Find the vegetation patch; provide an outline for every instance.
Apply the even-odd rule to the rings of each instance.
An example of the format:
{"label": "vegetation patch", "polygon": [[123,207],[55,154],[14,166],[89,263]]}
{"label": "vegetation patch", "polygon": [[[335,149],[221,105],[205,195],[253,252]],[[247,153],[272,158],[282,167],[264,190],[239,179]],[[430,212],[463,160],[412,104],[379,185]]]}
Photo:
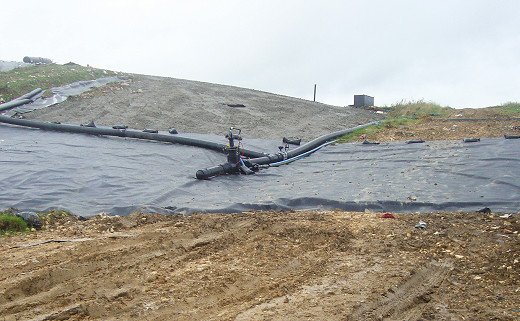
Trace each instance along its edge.
{"label": "vegetation patch", "polygon": [[384,107],[383,110],[386,110],[388,114],[388,118],[402,118],[404,117],[415,118],[417,119],[422,117],[435,115],[442,117],[446,116],[453,109],[450,107],[444,107],[436,103],[432,102],[425,102],[423,99],[414,101],[416,100],[409,101],[403,100],[389,107]]}
{"label": "vegetation patch", "polygon": [[53,87],[62,86],[78,81],[90,80],[117,75],[115,72],[77,65],[42,64],[21,68],[17,68],[7,72],[0,72],[0,101],[9,101],[37,88],[48,89]]}
{"label": "vegetation patch", "polygon": [[21,232],[27,233],[30,232],[32,227],[39,229],[40,227],[44,229],[53,228],[57,226],[72,222],[84,221],[88,219],[80,216],[77,216],[66,210],[51,210],[44,212],[37,213],[39,220],[39,226],[33,226],[30,221],[26,221],[21,217],[16,214],[21,212],[14,208],[10,208],[0,212],[0,235],[9,235]]}
{"label": "vegetation patch", "polygon": [[368,138],[379,132],[389,129],[396,128],[402,126],[424,122],[427,118],[424,117],[420,119],[401,118],[399,119],[389,119],[381,122],[375,125],[373,125],[360,129],[356,130],[341,137],[338,141],[338,143],[346,143],[355,141],[359,141],[361,135],[367,135]]}
{"label": "vegetation patch", "polygon": [[338,141],[338,143],[346,143],[359,140],[361,135],[367,135],[368,138],[379,132],[400,127],[424,122],[434,116],[439,117],[445,117],[453,109],[449,107],[443,107],[433,102],[425,102],[424,100],[410,101],[401,100],[400,102],[392,105],[393,106],[376,107],[377,110],[383,111],[387,114],[386,119],[377,124],[354,131],[341,137]]}
{"label": "vegetation patch", "polygon": [[23,232],[27,231],[28,227],[26,222],[20,217],[12,215],[6,214],[3,211],[0,217],[0,235],[7,235],[14,234],[18,232]]}
{"label": "vegetation patch", "polygon": [[73,214],[68,211],[62,210],[51,210],[47,212],[38,213],[38,215],[43,226],[47,227],[62,223],[70,218],[77,218]]}
{"label": "vegetation patch", "polygon": [[509,102],[502,105],[496,107],[504,111],[505,114],[511,116],[520,116],[520,103],[516,102]]}

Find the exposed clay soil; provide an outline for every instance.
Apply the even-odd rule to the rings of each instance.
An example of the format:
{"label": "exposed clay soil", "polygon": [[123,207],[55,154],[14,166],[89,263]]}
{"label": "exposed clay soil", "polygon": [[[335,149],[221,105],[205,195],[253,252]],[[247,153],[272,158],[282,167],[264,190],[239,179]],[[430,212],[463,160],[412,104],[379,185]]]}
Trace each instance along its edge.
{"label": "exposed clay soil", "polygon": [[[0,319],[6,320],[518,320],[520,316],[520,260],[519,213],[505,219],[493,214],[470,213],[394,214],[396,218],[381,218],[381,213],[321,212],[277,212],[272,211],[229,214],[196,214],[189,216],[171,216],[136,214],[126,217],[108,217],[102,214],[83,222],[69,216],[39,232],[1,238]],[[428,224],[424,230],[413,227],[421,220]],[[28,246],[37,242],[51,241],[43,244]],[[72,242],[54,242],[67,239]]]}

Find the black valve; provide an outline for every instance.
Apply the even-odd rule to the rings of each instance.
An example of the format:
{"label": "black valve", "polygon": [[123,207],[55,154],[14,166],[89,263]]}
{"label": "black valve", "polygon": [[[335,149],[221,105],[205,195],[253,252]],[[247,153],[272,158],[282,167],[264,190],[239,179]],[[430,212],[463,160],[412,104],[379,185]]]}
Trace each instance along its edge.
{"label": "black valve", "polygon": [[196,171],[196,177],[199,179],[205,179],[222,174],[238,173],[241,172],[245,174],[253,174],[255,170],[259,170],[257,165],[254,169],[249,167],[253,167],[249,162],[242,160],[240,153],[239,144],[235,144],[235,140],[240,141],[242,140],[241,133],[241,129],[239,128],[230,127],[228,134],[225,136],[229,142],[228,146],[224,148],[224,152],[226,153],[227,157],[227,163],[202,170]]}

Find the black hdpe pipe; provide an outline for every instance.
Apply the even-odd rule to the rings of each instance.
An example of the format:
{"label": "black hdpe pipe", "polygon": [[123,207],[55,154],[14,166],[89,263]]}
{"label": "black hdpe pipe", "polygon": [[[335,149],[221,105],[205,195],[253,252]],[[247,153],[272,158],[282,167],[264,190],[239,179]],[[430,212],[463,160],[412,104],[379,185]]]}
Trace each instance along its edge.
{"label": "black hdpe pipe", "polygon": [[214,176],[229,173],[237,172],[237,168],[243,171],[244,164],[249,168],[257,167],[260,165],[266,165],[283,161],[287,159],[293,158],[308,152],[322,145],[328,141],[337,138],[354,131],[360,129],[376,124],[378,122],[372,122],[367,124],[361,125],[356,127],[335,132],[319,137],[306,144],[286,153],[279,152],[279,153],[253,158],[246,160],[241,160],[241,162],[236,164],[228,163],[223,164],[197,171],[195,176],[199,179],[208,179]]}
{"label": "black hdpe pipe", "polygon": [[367,124],[361,125],[356,127],[335,132],[325,135],[319,137],[309,142],[304,145],[297,148],[286,153],[277,153],[273,155],[269,155],[248,160],[251,164],[264,165],[285,160],[291,158],[298,156],[311,150],[327,142],[327,141],[335,139],[359,129],[361,129],[375,124],[379,122],[372,122]]}
{"label": "black hdpe pipe", "polygon": [[0,112],[6,110],[12,109],[25,104],[31,103],[35,100],[32,98],[42,92],[42,88],[38,88],[34,90],[21,96],[6,103],[2,104],[0,104]]}
{"label": "black hdpe pipe", "polygon": [[[179,144],[204,148],[216,151],[223,152],[227,145],[210,142],[197,139],[145,132],[133,130],[106,128],[80,126],[27,120],[8,117],[0,115],[0,122],[27,127],[36,128],[53,131],[77,133],[96,135],[111,136],[134,138],[174,143]],[[266,154],[244,149],[240,149],[240,153],[247,157],[260,157]]]}

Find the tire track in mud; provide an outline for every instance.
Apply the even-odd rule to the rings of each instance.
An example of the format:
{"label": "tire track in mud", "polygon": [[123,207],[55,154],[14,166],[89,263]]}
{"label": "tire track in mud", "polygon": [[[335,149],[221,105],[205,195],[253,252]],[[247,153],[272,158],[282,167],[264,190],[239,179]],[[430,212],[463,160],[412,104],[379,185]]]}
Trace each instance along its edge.
{"label": "tire track in mud", "polygon": [[[518,257],[520,223],[517,219],[471,213],[396,214],[396,219],[381,219],[381,213],[356,213],[337,211],[287,212],[257,212],[231,214],[196,213],[189,216],[166,216],[138,213],[125,217],[108,217],[100,215],[87,221],[66,222],[35,234],[24,234],[0,238],[0,320],[325,320],[449,320],[453,319],[480,320],[518,320]],[[16,247],[53,239],[80,238],[92,239],[84,242],[47,243],[36,246]],[[417,220],[428,221],[428,229],[423,231],[413,227]],[[123,238],[120,233],[137,236]]]}
{"label": "tire track in mud", "polygon": [[347,318],[347,320],[404,320],[408,321],[417,320],[420,318],[425,304],[430,300],[429,296],[445,279],[453,269],[453,265],[451,261],[441,262],[431,261],[385,298],[363,306],[363,305],[356,309],[352,315]]}
{"label": "tire track in mud", "polygon": [[[0,293],[0,316],[4,314],[13,314],[22,319],[35,317],[31,310],[37,309],[39,314],[46,314],[52,306],[69,305],[70,301],[84,302],[84,298],[88,297],[88,288],[95,280],[96,276],[115,274],[119,270],[123,270],[129,267],[123,259],[117,269],[109,271],[111,265],[110,261],[116,256],[120,255],[129,248],[136,248],[136,240],[128,240],[119,245],[117,241],[107,242],[101,239],[100,243],[80,244],[75,244],[65,247],[66,251],[70,251],[69,258],[60,263],[50,262],[32,268],[6,283]],[[35,248],[27,255],[33,255],[37,251],[44,253],[49,248],[45,245],[37,249]],[[143,254],[149,253],[151,249],[146,249]],[[115,282],[110,282],[104,286],[110,286]],[[91,249],[95,249],[95,253],[89,253]],[[72,297],[70,293],[76,293]]]}
{"label": "tire track in mud", "polygon": [[[200,221],[188,218],[185,224],[179,224],[175,221],[151,228],[145,227],[130,231],[137,237],[125,238],[96,237],[87,242],[63,243],[47,243],[36,246],[10,249],[18,257],[23,256],[29,261],[39,261],[13,272],[4,281],[0,290],[0,317],[46,320],[57,319],[101,319],[125,316],[134,319],[145,314],[152,319],[162,319],[167,316],[182,320],[203,319],[209,314],[218,314],[221,319],[232,319],[241,311],[261,302],[287,293],[297,288],[308,279],[324,272],[325,263],[329,255],[322,253],[324,248],[336,248],[344,235],[334,230],[326,222],[320,227],[310,228],[304,224],[293,222],[284,217],[276,217],[276,224],[270,224],[273,220],[264,222],[264,218],[236,217],[227,216],[214,222],[209,218]],[[16,263],[14,256],[9,262]],[[197,305],[196,309],[188,307]]]}

